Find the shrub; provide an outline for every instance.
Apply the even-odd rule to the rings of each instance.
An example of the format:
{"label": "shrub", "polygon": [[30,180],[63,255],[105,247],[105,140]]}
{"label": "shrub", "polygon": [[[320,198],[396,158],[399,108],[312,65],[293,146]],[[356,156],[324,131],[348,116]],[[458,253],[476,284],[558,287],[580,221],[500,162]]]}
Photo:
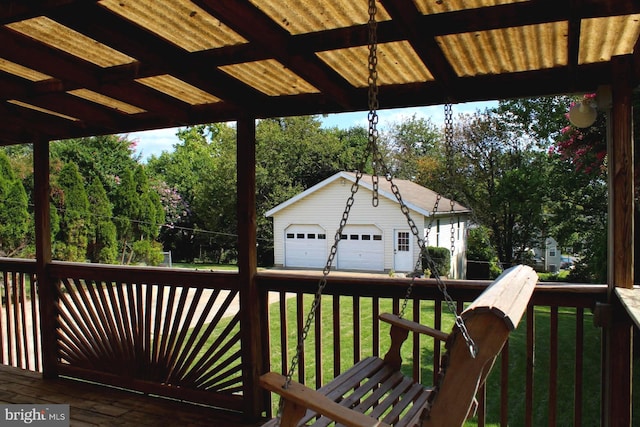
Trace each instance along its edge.
{"label": "shrub", "polygon": [[432,263],[428,262],[426,254],[423,254],[422,259],[422,265],[425,270],[429,269],[433,273],[437,272],[438,275],[444,277],[448,276],[451,268],[451,254],[449,248],[436,247],[430,246],[426,248],[428,254],[431,259]]}

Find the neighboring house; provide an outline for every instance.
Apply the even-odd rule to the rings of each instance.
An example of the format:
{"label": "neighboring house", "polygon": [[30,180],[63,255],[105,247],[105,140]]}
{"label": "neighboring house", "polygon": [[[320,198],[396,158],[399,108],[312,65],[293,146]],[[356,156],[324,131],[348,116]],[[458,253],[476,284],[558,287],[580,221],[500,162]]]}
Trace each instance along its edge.
{"label": "neighboring house", "polygon": [[539,271],[555,273],[561,268],[562,261],[561,251],[556,240],[551,237],[547,237],[543,248],[533,248],[534,259],[535,263],[535,268]]}
{"label": "neighboring house", "polygon": [[[379,177],[379,203],[377,207],[372,206],[372,177],[364,174],[339,244],[333,267],[340,270],[413,272],[419,255],[419,248],[389,184],[384,177]],[[274,233],[274,261],[276,266],[290,268],[324,268],[356,176],[349,172],[339,172],[267,212],[266,217],[273,217]],[[409,209],[411,217],[422,235],[426,236],[429,229],[427,245],[451,248],[453,236],[454,251],[450,278],[464,278],[466,274],[466,241],[469,210],[455,201],[452,208],[450,200],[442,197],[434,215],[434,208],[438,195],[433,191],[409,181],[394,179],[403,200]]]}

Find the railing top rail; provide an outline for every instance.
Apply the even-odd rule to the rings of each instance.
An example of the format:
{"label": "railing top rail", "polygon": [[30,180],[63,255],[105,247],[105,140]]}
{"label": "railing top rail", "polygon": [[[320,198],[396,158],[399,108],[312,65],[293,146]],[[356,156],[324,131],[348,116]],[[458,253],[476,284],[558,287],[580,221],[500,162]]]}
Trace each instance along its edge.
{"label": "railing top rail", "polygon": [[211,271],[157,267],[129,266],[79,263],[55,261],[50,264],[49,272],[52,277],[61,278],[71,277],[99,281],[109,281],[127,283],[158,284],[236,290],[240,288],[237,272],[229,271]]}
{"label": "railing top rail", "polygon": [[31,259],[0,257],[0,271],[16,271],[28,273],[35,273],[36,269],[36,260]]}
{"label": "railing top rail", "polygon": [[[324,293],[328,295],[336,295],[372,297],[403,298],[411,278],[388,277],[381,274],[353,273],[335,272],[329,276],[327,286]],[[605,301],[607,294],[607,285],[588,284],[569,284],[553,282],[539,282],[536,286],[532,300],[534,305],[548,305],[592,308],[596,301]],[[314,293],[317,282],[321,276],[321,272],[309,271],[278,271],[271,270],[258,272],[256,278],[261,289],[270,291]],[[444,280],[454,299],[469,301],[473,300],[492,282],[488,280]],[[416,279],[412,296],[418,299],[429,300],[440,299],[441,295],[434,279],[422,279]]]}

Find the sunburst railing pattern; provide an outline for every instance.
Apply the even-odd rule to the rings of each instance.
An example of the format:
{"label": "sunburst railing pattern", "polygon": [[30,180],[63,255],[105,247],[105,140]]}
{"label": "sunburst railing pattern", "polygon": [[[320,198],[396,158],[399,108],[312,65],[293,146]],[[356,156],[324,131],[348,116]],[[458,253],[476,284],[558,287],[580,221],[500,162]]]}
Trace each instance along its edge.
{"label": "sunburst railing pattern", "polygon": [[127,385],[132,388],[173,396],[177,389],[192,391],[190,399],[207,403],[216,403],[216,396],[239,397],[242,393],[242,368],[240,334],[239,296],[238,290],[214,288],[210,286],[165,284],[149,282],[125,282],[66,277],[57,281],[57,306],[58,320],[57,337],[60,372],[91,379]]}

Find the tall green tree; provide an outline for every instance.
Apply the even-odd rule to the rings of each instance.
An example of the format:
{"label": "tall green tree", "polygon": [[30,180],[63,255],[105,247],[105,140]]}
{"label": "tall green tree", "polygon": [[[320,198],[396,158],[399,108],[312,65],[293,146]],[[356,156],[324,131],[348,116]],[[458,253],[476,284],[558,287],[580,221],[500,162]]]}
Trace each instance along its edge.
{"label": "tall green tree", "polygon": [[70,162],[63,166],[57,178],[57,186],[59,191],[55,193],[54,201],[60,218],[60,227],[56,239],[57,243],[55,247],[54,256],[59,259],[70,261],[85,261],[86,257],[88,241],[88,232],[89,202],[82,177],[76,164]]}
{"label": "tall green tree", "polygon": [[132,170],[125,170],[117,180],[117,186],[115,190],[115,200],[113,212],[115,219],[114,219],[120,244],[121,258],[121,263],[127,262],[126,253],[127,247],[135,238],[135,231],[134,222],[138,216],[139,210],[139,202]]}
{"label": "tall green tree", "polygon": [[215,262],[224,263],[232,263],[237,261],[237,196],[236,185],[237,181],[236,172],[236,134],[235,129],[228,127],[219,127],[209,142],[210,154],[204,173],[195,189],[193,207],[196,225],[207,231],[201,235],[207,238],[206,249]]}
{"label": "tall green tree", "polygon": [[146,168],[142,165],[138,165],[135,170],[134,175],[134,180],[136,184],[136,192],[138,196],[138,207],[136,220],[134,226],[136,237],[140,240],[155,240],[158,236],[160,226],[165,222],[165,214],[159,194],[150,186],[148,177],[146,172]]}
{"label": "tall green tree", "polygon": [[27,238],[31,223],[28,208],[28,203],[27,194],[21,180],[16,177],[11,166],[8,156],[2,151],[0,151],[0,255],[5,256],[12,256],[17,254],[26,247],[28,242]]}
{"label": "tall green tree", "polygon": [[96,177],[91,184],[88,191],[88,199],[91,207],[89,218],[89,241],[87,253],[88,259],[94,262],[111,264],[116,262],[118,253],[117,240],[117,233],[115,225],[112,220],[113,213],[111,204],[108,199],[107,194],[99,178]]}

